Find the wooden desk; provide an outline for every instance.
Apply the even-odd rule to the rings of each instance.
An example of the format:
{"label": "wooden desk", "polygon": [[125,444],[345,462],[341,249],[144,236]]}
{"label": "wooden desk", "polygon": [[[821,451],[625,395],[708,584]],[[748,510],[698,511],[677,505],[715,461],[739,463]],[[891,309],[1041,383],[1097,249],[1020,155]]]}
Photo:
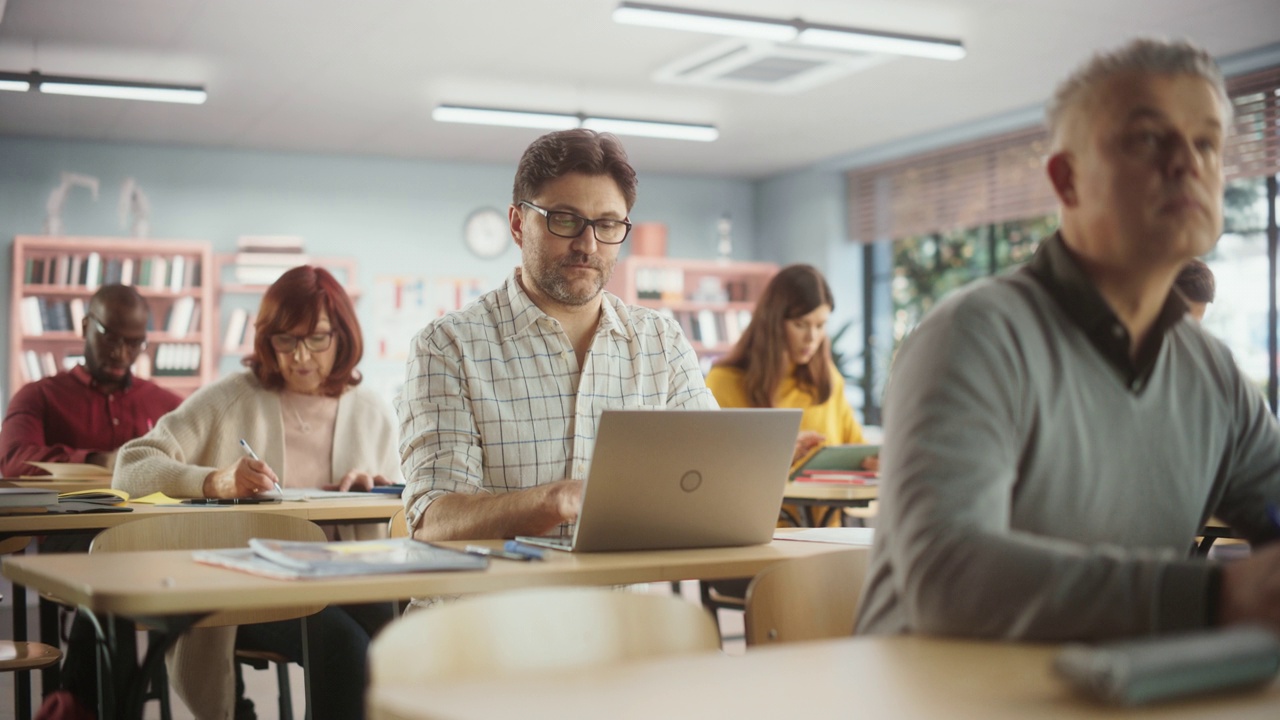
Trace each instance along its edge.
{"label": "wooden desk", "polygon": [[[789,518],[801,527],[817,527],[825,525],[830,512],[847,507],[864,507],[870,502],[878,499],[878,487],[843,484],[788,481],[785,485],[783,503],[799,506],[802,511],[802,517]],[[821,516],[817,516],[815,512],[819,508],[823,509]]]}
{"label": "wooden desk", "polygon": [[53,490],[60,493],[84,490],[100,490],[110,488],[111,484],[110,478],[103,480],[63,480],[12,478],[0,479],[0,487],[15,487]]}
{"label": "wooden desk", "polygon": [[[203,614],[216,610],[285,607],[314,601],[333,604],[371,602],[422,596],[477,593],[536,586],[571,585],[610,585],[698,579],[722,579],[753,576],[768,565],[786,559],[848,549],[847,545],[777,540],[767,545],[733,548],[578,554],[549,551],[545,561],[525,562],[493,560],[486,571],[439,572],[364,576],[297,581],[277,580],[193,562],[190,551],[123,552],[91,556],[78,554],[5,557],[0,571],[11,580],[74,605],[88,607],[91,611],[130,617]],[[456,547],[474,543],[500,547],[501,541],[444,543]]]}
{"label": "wooden desk", "polygon": [[1051,720],[1102,718],[1158,717],[1166,720],[1273,719],[1280,714],[1280,682],[1260,692],[1179,702],[1140,710],[1102,708],[1075,697],[1050,674],[1053,647],[896,637],[892,638],[854,638],[747,650],[745,657],[702,654],[516,678],[372,688],[369,694],[370,720],[477,719],[520,717],[530,720],[604,717],[643,720],[660,717],[719,718],[782,718],[796,716],[796,688],[814,689],[803,694],[803,716],[914,719]]}
{"label": "wooden desk", "polygon": [[[177,513],[268,512],[302,517],[323,524],[354,523],[386,523],[404,504],[397,496],[380,496],[284,502],[277,504],[202,507],[198,506],[130,504],[132,512],[22,515],[0,516],[0,537],[93,533],[141,518]],[[16,641],[28,640],[28,621],[25,589],[20,581],[14,581],[13,592],[12,636]],[[40,604],[40,640],[57,645],[56,614],[51,603],[42,597]],[[58,667],[54,666],[42,671],[44,687],[56,687],[58,682]],[[88,559],[83,555],[44,555],[39,557],[77,557]],[[48,481],[36,481],[46,485]]]}
{"label": "wooden desk", "polygon": [[[524,562],[493,560],[485,571],[437,572],[291,581],[271,579],[194,562],[189,551],[120,552],[101,555],[72,554],[5,557],[0,571],[15,583],[28,586],[66,603],[88,608],[96,614],[148,619],[147,623],[179,634],[205,614],[218,610],[285,607],[308,603],[363,603],[423,596],[474,593],[524,587],[559,585],[607,585],[695,579],[718,579],[753,576],[768,565],[785,559],[848,549],[847,545],[777,540],[768,545],[718,549],[576,554],[550,551],[544,561]],[[140,690],[149,674],[121,667],[132,693],[121,693],[123,715],[141,717]],[[163,643],[149,649],[145,666],[162,661]],[[501,546],[501,541],[485,541],[491,547]],[[447,543],[458,548],[468,543]]]}
{"label": "wooden desk", "polygon": [[140,518],[173,513],[218,512],[269,512],[306,518],[318,523],[342,523],[385,522],[403,506],[401,499],[393,496],[305,501],[289,501],[276,504],[221,506],[154,505],[129,504],[133,512],[121,513],[98,513],[15,515],[0,516],[0,537],[49,535],[57,534],[95,532]]}

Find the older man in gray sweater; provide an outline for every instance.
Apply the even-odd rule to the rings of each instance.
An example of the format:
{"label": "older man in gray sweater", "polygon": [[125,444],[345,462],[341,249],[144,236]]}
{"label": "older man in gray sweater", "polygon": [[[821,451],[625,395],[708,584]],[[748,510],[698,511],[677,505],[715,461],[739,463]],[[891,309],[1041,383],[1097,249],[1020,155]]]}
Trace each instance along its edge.
{"label": "older man in gray sweater", "polygon": [[887,392],[882,519],[858,624],[859,633],[923,633],[1047,641],[1116,638],[1257,620],[1280,630],[1280,543],[1256,548],[1251,557],[1226,566],[1188,557],[1193,538],[1210,515],[1217,515],[1256,545],[1280,537],[1267,505],[1280,502],[1280,430],[1261,397],[1237,368],[1225,346],[1188,318],[1186,304],[1171,288],[1183,263],[1212,249],[1222,229],[1223,149],[1231,111],[1220,74],[1209,55],[1189,44],[1139,40],[1090,61],[1061,85],[1048,110],[1052,150],[1046,169],[1061,203],[1061,226],[1024,269],[968,287],[940,304],[908,338],[897,359]]}

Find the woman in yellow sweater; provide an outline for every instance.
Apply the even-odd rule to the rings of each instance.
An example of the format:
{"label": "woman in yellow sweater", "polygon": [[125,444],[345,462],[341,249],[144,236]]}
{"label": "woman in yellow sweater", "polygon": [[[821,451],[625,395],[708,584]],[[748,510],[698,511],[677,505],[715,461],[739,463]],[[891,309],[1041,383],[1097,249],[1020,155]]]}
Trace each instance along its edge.
{"label": "woman in yellow sweater", "polygon": [[804,409],[797,441],[793,469],[822,444],[862,444],[864,435],[844,394],[844,382],[831,357],[830,342],[825,331],[834,303],[829,285],[817,268],[803,264],[786,266],[770,280],[757,303],[752,320],[732,351],[712,368],[705,381],[721,407],[771,407]]}

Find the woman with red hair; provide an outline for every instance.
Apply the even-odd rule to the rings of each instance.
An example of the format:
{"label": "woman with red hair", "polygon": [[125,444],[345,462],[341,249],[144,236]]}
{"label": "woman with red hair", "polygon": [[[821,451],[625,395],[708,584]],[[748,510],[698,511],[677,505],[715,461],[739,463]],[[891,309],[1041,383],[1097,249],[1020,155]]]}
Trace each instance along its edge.
{"label": "woman with red hair", "polygon": [[[363,354],[362,333],[349,296],[335,278],[321,267],[303,266],[286,271],[264,294],[257,317],[253,353],[243,360],[248,369],[204,386],[158,422],[152,431],[120,448],[112,485],[138,497],[160,491],[172,497],[242,497],[276,492],[276,482],[285,488],[365,489],[401,480],[396,432],[387,405],[371,391],[361,387],[356,367]],[[169,663],[173,687],[198,717],[228,717],[235,701],[232,646],[279,652],[301,662],[301,624],[297,620],[242,626],[238,628],[201,628],[181,638]],[[314,701],[310,713],[316,720],[362,718],[366,652],[369,638],[394,615],[389,604],[329,607],[307,620]],[[239,444],[243,438],[259,457],[249,458]]]}

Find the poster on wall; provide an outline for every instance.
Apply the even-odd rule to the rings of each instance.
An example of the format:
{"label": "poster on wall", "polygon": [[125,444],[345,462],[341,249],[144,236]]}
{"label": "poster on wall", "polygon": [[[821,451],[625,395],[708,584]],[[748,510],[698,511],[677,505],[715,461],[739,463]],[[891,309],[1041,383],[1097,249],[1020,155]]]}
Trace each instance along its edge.
{"label": "poster on wall", "polygon": [[405,361],[411,341],[428,322],[471,303],[492,287],[492,283],[484,279],[475,278],[410,276],[379,276],[374,279],[373,298],[374,325],[372,334],[376,359]]}

